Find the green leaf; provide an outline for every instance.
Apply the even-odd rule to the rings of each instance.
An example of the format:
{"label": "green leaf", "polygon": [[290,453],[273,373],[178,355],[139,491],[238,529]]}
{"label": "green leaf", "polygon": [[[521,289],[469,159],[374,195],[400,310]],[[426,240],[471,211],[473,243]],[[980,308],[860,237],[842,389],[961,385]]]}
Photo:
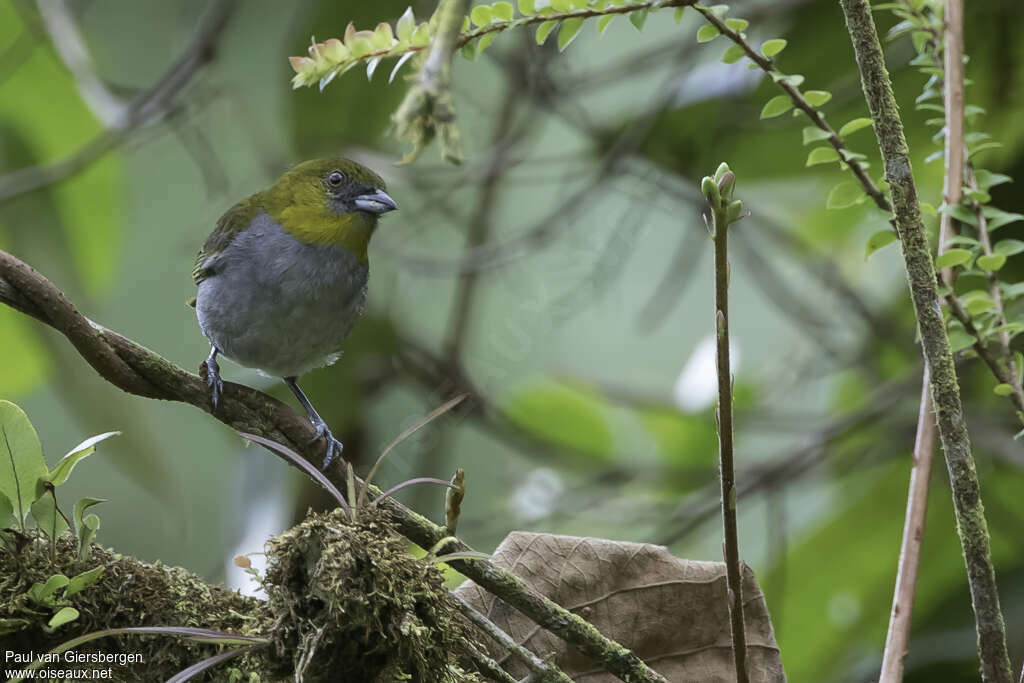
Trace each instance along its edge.
{"label": "green leaf", "polygon": [[506,404],[506,413],[512,421],[539,438],[577,450],[607,457],[613,455],[613,434],[608,420],[606,403],[599,394],[580,387],[545,381],[514,393]]}
{"label": "green leaf", "polygon": [[975,262],[978,267],[986,271],[992,272],[997,271],[1003,267],[1007,259],[1007,256],[1003,254],[994,254],[988,255],[979,256]]}
{"label": "green leaf", "polygon": [[955,353],[971,347],[976,341],[974,337],[961,329],[954,329],[949,332],[948,337],[952,352]]}
{"label": "green leaf", "polygon": [[983,215],[988,219],[987,226],[989,231],[992,231],[1003,226],[1019,221],[1024,220],[1024,215],[1017,213],[1011,213],[992,207],[987,206],[983,208]]}
{"label": "green leaf", "polygon": [[721,59],[722,62],[728,64],[732,64],[737,62],[746,55],[744,48],[738,45],[731,45],[724,53]]}
{"label": "green leaf", "polygon": [[81,573],[71,578],[65,592],[65,597],[71,597],[96,582],[105,569],[102,565]]}
{"label": "green leaf", "polygon": [[48,629],[55,629],[78,618],[80,614],[78,610],[72,607],[63,607],[48,621]]}
{"label": "green leaf", "polygon": [[536,13],[535,4],[535,0],[518,0],[518,8],[520,13],[525,16],[531,16]]}
{"label": "green leaf", "polygon": [[875,252],[891,243],[897,241],[898,237],[896,233],[891,229],[887,229],[876,232],[869,237],[866,244],[865,255],[865,259]]}
{"label": "green leaf", "polygon": [[115,431],[101,434],[91,437],[81,443],[66,454],[45,478],[56,487],[64,483],[77,463],[94,452],[97,444],[112,436],[118,435],[122,432]]}
{"label": "green leaf", "polygon": [[681,22],[684,15],[685,6],[681,6],[675,9],[674,16],[674,21],[677,23]]}
{"label": "green leaf", "polygon": [[701,26],[697,33],[697,42],[702,43],[709,42],[719,35],[720,35],[720,31],[714,26],[710,24],[706,24]]}
{"label": "green leaf", "polygon": [[829,193],[827,198],[826,207],[830,209],[840,209],[849,207],[858,204],[862,197],[866,196],[862,187],[858,181],[842,181],[832,188]]}
{"label": "green leaf", "polygon": [[1013,388],[1010,384],[1002,383],[994,387],[993,391],[996,395],[1004,397],[1009,396],[1013,393]]}
{"label": "green leaf", "polygon": [[563,21],[559,31],[557,40],[559,51],[564,51],[579,33],[582,28],[584,22],[583,18],[568,18]]}
{"label": "green leaf", "polygon": [[555,12],[562,13],[571,12],[573,9],[572,0],[550,0],[550,6]]}
{"label": "green leaf", "polygon": [[399,19],[396,24],[395,34],[400,42],[410,42],[415,26],[415,19],[413,11],[410,5]]}
{"label": "green leaf", "polygon": [[749,21],[744,19],[738,18],[730,18],[725,20],[726,25],[730,28],[737,32],[741,32],[745,30],[749,25]]}
{"label": "green leaf", "polygon": [[42,447],[37,434],[25,413],[16,404],[0,399],[0,492],[11,502],[16,518],[22,522],[27,515],[31,504],[42,491],[42,479],[48,472],[42,453]]}
{"label": "green leaf", "polygon": [[477,5],[471,10],[470,17],[472,22],[479,27],[483,27],[491,23],[493,16],[493,12],[490,6],[486,5]]}
{"label": "green leaf", "polygon": [[967,198],[979,203],[985,204],[991,201],[991,196],[986,190],[968,188],[964,187],[964,194]]}
{"label": "green leaf", "polygon": [[810,90],[804,93],[804,97],[811,106],[818,107],[828,102],[832,98],[832,94],[830,92],[821,90]]}
{"label": "green leaf", "polygon": [[815,126],[808,126],[803,128],[802,132],[803,140],[803,145],[807,145],[811,143],[827,139],[830,137],[830,133]]}
{"label": "green leaf", "polygon": [[993,253],[1008,256],[1014,255],[1024,251],[1024,241],[1013,239],[1005,239],[1000,241],[993,246]]}
{"label": "green leaf", "polygon": [[977,316],[988,311],[993,309],[995,306],[995,302],[984,293],[980,293],[980,295],[972,298],[966,303],[967,311],[973,316]]}
{"label": "green leaf", "polygon": [[80,559],[87,559],[92,542],[100,526],[100,518],[94,514],[89,514],[84,517],[82,521],[82,532],[79,538],[79,555]]}
{"label": "green leaf", "polygon": [[920,209],[923,214],[933,217],[938,217],[938,211],[935,206],[927,202],[919,202]]}
{"label": "green leaf", "polygon": [[647,8],[642,10],[637,10],[629,13],[628,17],[633,26],[639,31],[642,31],[646,21],[649,11]]}
{"label": "green leaf", "polygon": [[498,32],[484,34],[477,42],[476,51],[476,55],[480,55],[498,36]]}
{"label": "green leaf", "polygon": [[839,154],[833,147],[819,147],[811,150],[808,156],[805,164],[807,167],[815,165],[839,160]]}
{"label": "green leaf", "polygon": [[514,10],[511,2],[501,1],[502,2],[497,2],[491,6],[493,16],[496,20],[505,21],[512,21],[514,14]]}
{"label": "green leaf", "polygon": [[429,24],[423,23],[416,27],[411,38],[411,45],[419,47],[424,47],[430,44],[431,39],[430,34]]}
{"label": "green leaf", "polygon": [[26,593],[26,597],[31,601],[42,606],[55,606],[54,596],[57,590],[65,587],[69,584],[69,580],[67,576],[58,573],[50,576],[45,583],[35,582]]}
{"label": "green leaf", "polygon": [[872,119],[863,117],[853,119],[842,126],[839,131],[839,136],[846,136],[865,128],[872,126]]}
{"label": "green leaf", "polygon": [[536,33],[536,41],[538,45],[542,45],[546,40],[549,35],[558,23],[557,21],[549,20],[541,23],[539,26]]}
{"label": "green leaf", "polygon": [[91,498],[87,497],[77,501],[74,507],[73,514],[73,521],[75,533],[78,537],[82,535],[83,527],[83,517],[84,511],[90,507],[100,503],[107,502],[106,499]]}
{"label": "green leaf", "polygon": [[603,34],[607,27],[611,22],[617,15],[613,14],[608,14],[601,17],[598,21],[597,25],[597,29],[599,34]]}
{"label": "green leaf", "polygon": [[69,528],[63,516],[57,512],[53,495],[46,493],[31,504],[32,517],[38,526],[45,534],[53,539],[60,537]]}
{"label": "green leaf", "polygon": [[776,117],[790,110],[793,106],[792,101],[788,95],[780,95],[772,98],[766,103],[760,114],[761,119]]}
{"label": "green leaf", "polygon": [[1012,181],[1011,177],[1007,175],[992,172],[982,169],[975,170],[975,178],[979,187],[987,190],[994,186]]}
{"label": "green leaf", "polygon": [[972,257],[972,252],[968,250],[960,248],[948,249],[935,260],[935,268],[938,270],[964,264],[970,261]]}
{"label": "green leaf", "polygon": [[787,46],[788,41],[784,39],[772,39],[762,43],[761,50],[763,55],[770,58],[781,52]]}
{"label": "green leaf", "polygon": [[0,529],[11,527],[15,522],[13,505],[11,503],[4,494],[0,493]]}

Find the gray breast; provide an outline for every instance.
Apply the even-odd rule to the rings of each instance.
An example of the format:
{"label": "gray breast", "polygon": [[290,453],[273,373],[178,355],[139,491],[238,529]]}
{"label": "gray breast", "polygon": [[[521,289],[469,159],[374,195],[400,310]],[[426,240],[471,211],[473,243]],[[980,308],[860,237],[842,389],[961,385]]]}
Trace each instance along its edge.
{"label": "gray breast", "polygon": [[197,296],[196,309],[200,325],[206,337],[227,357],[242,365],[259,369],[268,374],[283,377],[299,375],[337,360],[341,344],[362,312],[365,304],[368,266],[348,250],[334,245],[311,245],[294,238],[265,213],[257,217],[249,228],[235,237],[229,246],[210,263],[214,274],[200,283]]}

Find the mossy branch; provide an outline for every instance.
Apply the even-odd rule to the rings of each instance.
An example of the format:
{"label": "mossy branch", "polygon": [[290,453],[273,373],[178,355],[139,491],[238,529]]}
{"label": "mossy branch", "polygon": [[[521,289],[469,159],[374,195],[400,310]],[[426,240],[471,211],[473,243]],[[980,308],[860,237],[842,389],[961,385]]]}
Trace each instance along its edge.
{"label": "mossy branch", "polygon": [[[205,381],[152,351],[84,317],[53,283],[27,264],[0,249],[0,302],[53,327],[64,335],[101,377],[123,390],[143,397],[183,402],[208,413],[234,430],[256,434],[286,445],[314,464],[322,463],[325,446],[310,423],[277,399],[244,385],[225,381],[223,395],[216,411],[212,411]],[[546,598],[513,573],[482,559],[450,561],[453,567],[595,661],[620,679],[641,683],[666,683],[665,679],[647,666],[635,653],[603,635],[588,622]],[[401,533],[420,547],[431,548],[448,535],[447,530],[389,497],[379,504],[391,512]],[[445,545],[446,552],[467,552],[473,549],[454,537]],[[338,486],[344,481],[342,467],[337,463],[327,475]],[[382,492],[371,486],[371,493],[376,497]]]}
{"label": "mossy branch", "polygon": [[936,276],[922,221],[904,132],[868,0],[840,0],[844,12],[892,195],[897,229],[902,242],[904,259],[931,386],[932,399],[937,417],[939,434],[949,473],[960,539],[965,558],[978,636],[978,651],[984,680],[993,683],[1010,683],[1011,678],[1005,631],[991,558],[989,537],[952,354],[940,308]]}

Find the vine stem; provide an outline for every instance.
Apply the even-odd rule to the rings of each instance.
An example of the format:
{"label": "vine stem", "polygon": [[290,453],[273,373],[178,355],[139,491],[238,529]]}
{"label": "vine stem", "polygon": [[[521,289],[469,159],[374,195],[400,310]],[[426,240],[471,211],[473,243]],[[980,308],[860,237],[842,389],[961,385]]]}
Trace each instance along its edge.
{"label": "vine stem", "polygon": [[983,681],[990,683],[1011,683],[1011,674],[1003,621],[991,556],[989,536],[953,359],[938,296],[936,275],[922,221],[906,140],[878,36],[867,0],[840,0],[855,54],[892,196],[896,225],[902,244],[906,270],[930,382],[931,395],[938,421],[938,430],[950,479],[959,536],[965,558],[978,638],[978,649]]}
{"label": "vine stem", "polygon": [[[935,443],[936,427],[930,392],[930,377],[926,366],[922,379],[922,388],[909,483],[905,519],[892,606],[880,674],[879,683],[900,683],[903,679],[905,657],[909,649],[909,639],[920,564]],[[965,163],[964,152],[963,37],[963,0],[947,0],[944,35],[942,39],[944,61],[945,151],[944,200],[948,206],[961,202]],[[957,230],[955,219],[948,213],[943,213],[939,235],[937,254],[945,252]],[[943,282],[952,289],[956,273],[952,267],[941,271]]]}
{"label": "vine stem", "polygon": [[733,444],[733,412],[732,377],[730,365],[728,319],[728,289],[729,283],[728,238],[729,221],[725,204],[721,202],[712,208],[715,277],[715,296],[716,358],[719,400],[717,409],[722,513],[724,537],[724,551],[729,591],[731,626],[736,677],[737,683],[748,683],[742,589],[742,575],[738,550],[737,505]]}

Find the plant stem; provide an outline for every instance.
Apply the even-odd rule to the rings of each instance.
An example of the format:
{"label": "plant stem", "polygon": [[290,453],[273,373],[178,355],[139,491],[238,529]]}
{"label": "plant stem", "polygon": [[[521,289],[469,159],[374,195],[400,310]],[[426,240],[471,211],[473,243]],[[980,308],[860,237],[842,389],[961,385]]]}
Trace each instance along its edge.
{"label": "plant stem", "polygon": [[896,225],[902,243],[904,259],[926,363],[929,371],[932,398],[938,418],[938,428],[951,484],[959,534],[966,564],[978,636],[978,647],[983,680],[990,683],[1010,683],[1011,677],[1003,620],[990,553],[989,537],[954,364],[938,298],[936,276],[922,221],[904,133],[868,0],[840,0],[855,53],[892,195]]}
{"label": "plant stem", "polygon": [[[894,594],[879,683],[899,683],[903,680],[904,660],[907,652],[919,571],[935,442],[936,424],[932,408],[928,367],[923,372],[921,397],[908,491],[907,505]],[[948,206],[961,201],[964,172],[964,112],[963,79],[962,0],[947,0],[945,35],[940,38],[944,56],[945,150],[944,198]],[[955,219],[948,213],[942,214],[937,253],[942,255],[957,231]],[[952,289],[956,270],[948,268],[941,272],[942,281]]]}
{"label": "plant stem", "polygon": [[717,410],[722,513],[724,536],[724,551],[729,589],[731,625],[736,679],[738,683],[747,683],[749,677],[747,669],[742,590],[742,575],[739,556],[736,505],[737,498],[733,451],[733,415],[732,376],[730,366],[728,322],[728,296],[729,274],[728,251],[728,220],[726,208],[720,205],[712,207],[715,274],[715,313],[718,390],[719,398]]}

